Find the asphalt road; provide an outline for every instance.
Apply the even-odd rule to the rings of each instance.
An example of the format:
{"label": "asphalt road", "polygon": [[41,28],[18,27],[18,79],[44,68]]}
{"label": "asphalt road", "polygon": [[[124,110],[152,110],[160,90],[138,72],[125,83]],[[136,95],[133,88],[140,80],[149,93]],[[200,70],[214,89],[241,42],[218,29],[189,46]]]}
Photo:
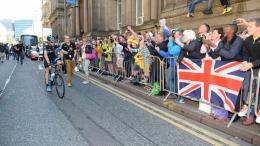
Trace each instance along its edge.
{"label": "asphalt road", "polygon": [[[182,145],[192,145],[196,146],[203,145],[212,145],[212,143],[207,142],[203,139],[171,124],[160,118],[132,104],[116,95],[93,84],[83,85],[80,77],[74,76],[73,81],[73,88],[66,87],[66,94],[64,99],[59,99],[55,92],[49,93],[45,92],[45,86],[43,83],[43,76],[42,63],[26,60],[23,66],[14,61],[10,61],[0,64],[0,89],[4,90],[0,95],[0,146],[79,146],[83,145],[104,146],[109,146],[126,145],[130,146],[153,145],[167,146]],[[241,141],[240,145],[247,145],[245,142]],[[229,136],[221,134],[224,138]]]}

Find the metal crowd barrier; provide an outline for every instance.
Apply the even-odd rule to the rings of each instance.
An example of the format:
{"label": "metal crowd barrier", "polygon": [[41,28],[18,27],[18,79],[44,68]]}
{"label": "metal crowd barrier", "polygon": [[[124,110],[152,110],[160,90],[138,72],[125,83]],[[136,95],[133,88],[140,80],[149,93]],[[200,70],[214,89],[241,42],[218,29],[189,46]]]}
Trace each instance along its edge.
{"label": "metal crowd barrier", "polygon": [[150,75],[149,84],[147,85],[152,86],[152,83],[157,82],[160,84],[160,89],[161,91],[163,86],[164,80],[163,81],[164,77],[164,72],[162,72],[162,67],[163,61],[157,56],[150,56],[150,59],[152,63],[151,62],[150,71]]}
{"label": "metal crowd barrier", "polygon": [[158,82],[160,85],[160,90],[163,91],[164,76],[164,72],[162,70],[162,60],[157,56],[150,56],[149,59],[151,62],[151,64],[144,64],[144,61],[142,57],[138,58],[137,56],[131,56],[126,60],[124,60],[124,58],[123,54],[114,53],[110,53],[112,60],[109,67],[105,60],[106,57],[104,55],[98,54],[96,59],[92,60],[91,61],[89,68],[93,71],[98,75],[108,75],[116,77],[113,79],[117,82],[120,79],[129,80],[142,85],[152,87],[154,82]]}
{"label": "metal crowd barrier", "polygon": [[[162,69],[161,73],[165,75],[164,77],[167,76],[165,80],[163,77],[161,84],[164,86],[162,86],[163,90],[164,91],[168,92],[167,96],[162,100],[165,101],[169,98],[170,95],[177,96],[181,96],[181,95],[178,94],[177,67],[178,64],[176,62],[177,58],[171,57],[167,57],[169,58],[163,58],[165,59],[161,62],[167,62],[167,64],[163,64],[161,68]],[[257,80],[256,91],[255,97],[255,101],[256,102],[252,103],[253,99],[252,98],[248,98],[249,102],[249,108],[253,103],[255,111],[255,115],[257,112],[258,101],[259,97],[260,77],[260,71],[259,69],[258,76],[258,77],[253,78],[254,74],[252,69],[251,68],[250,74],[251,74],[249,91],[248,96],[250,97],[254,97],[252,96],[253,88],[253,83],[254,79]],[[210,106],[211,107],[213,107],[225,110],[224,108],[217,105],[212,104],[208,102],[200,100],[198,100],[195,98],[186,96],[182,96],[183,97],[187,99],[200,102]],[[234,112],[233,115],[228,124],[227,127],[230,127],[238,113],[239,112]],[[243,85],[240,91],[240,95],[241,95],[243,95]],[[249,115],[250,111],[249,109],[247,115]],[[238,100],[242,100],[242,97],[239,99]],[[174,60],[174,64],[170,64],[173,62]],[[163,82],[166,81],[166,83]],[[239,102],[242,103],[241,101]]]}
{"label": "metal crowd barrier", "polygon": [[[93,71],[98,75],[109,75],[113,76],[117,75],[114,65],[114,57],[113,53],[109,53],[105,54],[98,54],[96,58],[96,59],[91,60],[89,68]],[[106,55],[110,55],[111,61],[109,58],[109,61],[106,61]]]}
{"label": "metal crowd barrier", "polygon": [[166,57],[168,58],[164,58],[162,62],[165,64],[162,64],[162,73],[164,78],[161,80],[163,81],[162,86],[163,91],[164,91],[168,92],[167,96],[162,100],[165,101],[169,98],[170,95],[174,95],[174,96],[178,95],[178,91],[177,74],[177,66],[176,62],[178,58],[174,57]]}
{"label": "metal crowd barrier", "polygon": [[143,59],[142,57],[138,58],[137,56],[133,57],[132,57],[127,60],[123,62],[123,72],[122,77],[125,79],[127,79],[140,84],[146,86],[152,87],[154,82],[158,82],[160,85],[160,90],[162,90],[162,81],[164,74],[162,74],[162,68],[161,70],[162,65],[161,60],[159,57],[155,56],[151,56],[148,58],[151,62],[151,64],[145,64]]}
{"label": "metal crowd barrier", "polygon": [[[170,57],[162,59],[157,56],[150,56],[151,63],[148,68],[143,66],[145,65],[137,61],[135,56],[131,57],[127,60],[123,60],[123,54],[111,53],[112,58],[112,62],[110,62],[110,69],[105,62],[105,55],[98,54],[96,59],[91,61],[90,69],[95,70],[96,74],[100,76],[106,74],[114,77],[116,82],[121,78],[125,80],[130,80],[129,78],[134,76],[138,78],[137,82],[142,85],[152,87],[154,82],[158,82],[160,85],[160,91],[164,91],[168,92],[167,96],[162,100],[165,101],[168,99],[170,95],[177,96],[181,96],[178,94],[177,69],[177,65],[176,60],[178,59],[174,57]],[[252,69],[251,71],[250,85],[249,90],[248,107],[251,107],[251,105],[254,105],[255,113],[256,115],[258,108],[260,80],[260,69],[258,72],[258,76],[254,78],[254,71]],[[217,105],[212,104],[208,102],[202,101],[192,97],[182,96],[183,97],[191,100],[200,102],[216,108],[225,109]],[[253,92],[253,83],[255,79],[256,83],[255,100],[252,99]],[[228,124],[228,128],[231,125],[238,113],[234,112],[233,116]],[[149,76],[147,82],[144,82],[141,78],[148,74],[147,71],[149,72]],[[240,94],[243,95],[243,90],[242,88]],[[143,62],[142,58],[140,62]],[[119,56],[120,59],[116,58]],[[249,115],[249,111],[247,115]]]}
{"label": "metal crowd barrier", "polygon": [[260,109],[260,107],[257,106],[259,105],[259,97],[260,83],[260,70],[258,70],[257,84],[256,89],[257,87],[256,91],[255,102],[254,110],[255,108],[255,115],[257,115],[258,111],[258,109],[259,107]]}
{"label": "metal crowd barrier", "polygon": [[[250,85],[248,98],[247,103],[248,101],[248,109],[249,109],[247,113],[247,117],[249,117],[251,112],[253,112],[256,116],[257,115],[258,109],[259,108],[258,105],[259,99],[260,77],[260,69],[251,69],[251,74]],[[252,111],[251,108],[255,109]],[[252,106],[253,104],[253,108]]]}

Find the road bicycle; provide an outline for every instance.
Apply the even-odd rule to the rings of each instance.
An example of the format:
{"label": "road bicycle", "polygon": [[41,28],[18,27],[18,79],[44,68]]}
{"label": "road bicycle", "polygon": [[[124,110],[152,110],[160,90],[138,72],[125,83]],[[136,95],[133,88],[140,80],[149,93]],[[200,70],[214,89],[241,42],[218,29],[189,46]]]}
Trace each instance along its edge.
{"label": "road bicycle", "polygon": [[[55,65],[51,65],[51,68],[49,72],[49,82],[52,87],[55,86],[56,91],[59,98],[63,99],[65,95],[65,85],[64,80],[61,74],[60,73],[60,65],[54,64]],[[55,71],[52,71],[53,70]]]}

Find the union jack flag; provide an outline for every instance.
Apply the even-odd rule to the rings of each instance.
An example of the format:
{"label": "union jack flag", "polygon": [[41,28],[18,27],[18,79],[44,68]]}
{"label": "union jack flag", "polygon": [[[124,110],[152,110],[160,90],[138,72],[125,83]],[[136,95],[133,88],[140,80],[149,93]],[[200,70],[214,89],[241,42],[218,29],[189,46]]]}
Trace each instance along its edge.
{"label": "union jack flag", "polygon": [[179,95],[199,99],[203,99],[210,103],[220,106],[224,107],[228,111],[234,112],[237,99],[244,80],[245,73],[240,71],[241,62],[230,62],[214,60],[192,60],[184,58],[178,66],[178,91]]}

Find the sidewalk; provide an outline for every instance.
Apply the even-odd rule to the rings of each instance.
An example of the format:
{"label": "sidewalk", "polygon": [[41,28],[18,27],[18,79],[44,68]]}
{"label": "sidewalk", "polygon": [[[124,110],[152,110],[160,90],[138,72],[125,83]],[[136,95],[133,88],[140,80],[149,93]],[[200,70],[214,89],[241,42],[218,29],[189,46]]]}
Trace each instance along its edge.
{"label": "sidewalk", "polygon": [[252,144],[260,146],[260,125],[255,124],[250,126],[246,126],[242,125],[241,121],[239,120],[233,123],[232,124],[228,129],[227,127],[227,123],[225,124],[220,123],[210,118],[210,116],[198,110],[198,106],[199,106],[198,102],[188,100],[187,99],[185,104],[180,104],[176,103],[174,99],[169,99],[165,102],[163,102],[163,98],[164,99],[166,95],[164,96],[149,96],[145,89],[143,87],[139,86],[135,86],[130,83],[126,82],[115,82],[111,76],[102,76],[95,74],[97,73],[90,72],[90,75],[96,79],[101,80],[108,84],[118,87],[126,91],[130,91],[136,95],[147,100],[159,105],[186,117],[199,122],[213,128],[225,133],[226,133],[232,136],[240,138]]}

